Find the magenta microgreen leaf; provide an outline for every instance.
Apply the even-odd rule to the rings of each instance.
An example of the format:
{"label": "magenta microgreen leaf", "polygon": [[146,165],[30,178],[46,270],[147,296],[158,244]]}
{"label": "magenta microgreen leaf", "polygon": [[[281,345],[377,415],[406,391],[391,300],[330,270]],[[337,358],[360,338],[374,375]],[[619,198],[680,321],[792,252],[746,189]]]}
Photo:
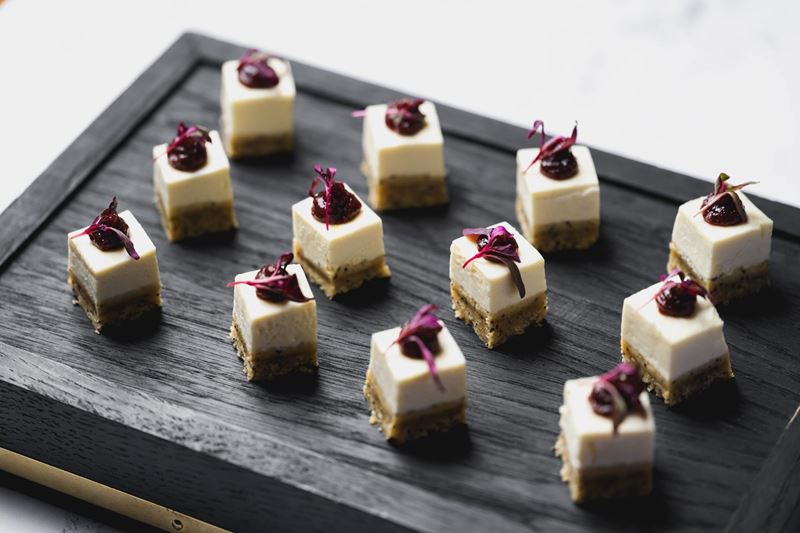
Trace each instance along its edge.
{"label": "magenta microgreen leaf", "polygon": [[91,242],[98,248],[104,251],[118,249],[124,247],[129,256],[135,260],[141,259],[129,237],[129,228],[126,222],[117,214],[117,198],[114,196],[108,207],[101,212],[101,214],[94,218],[91,224],[81,232],[72,236],[71,239],[85,235],[89,235]]}
{"label": "magenta microgreen leaf", "polygon": [[424,358],[434,381],[441,392],[446,391],[439,376],[435,361],[435,353],[439,351],[438,333],[444,328],[435,314],[436,306],[432,304],[428,304],[419,309],[413,316],[401,329],[397,339],[392,344],[399,344],[402,353],[407,356]]}
{"label": "magenta microgreen leaf", "polygon": [[288,300],[296,302],[303,302],[313,299],[304,295],[301,288],[296,274],[289,274],[285,268],[293,259],[293,254],[287,251],[273,264],[264,265],[257,273],[254,280],[247,280],[230,282],[227,286],[232,287],[238,285],[247,285],[255,288],[258,297],[273,302],[282,302]]}
{"label": "magenta microgreen leaf", "polygon": [[544,121],[540,120],[535,120],[533,125],[527,136],[528,139],[532,138],[541,128],[541,134],[540,149],[536,156],[524,171],[525,173],[539,160],[551,157],[559,153],[569,149],[574,145],[577,139],[577,121],[570,136],[571,137],[557,136],[552,138],[548,141],[545,141]]}
{"label": "magenta microgreen leaf", "polygon": [[477,244],[478,252],[463,263],[462,268],[466,268],[471,262],[480,258],[484,258],[490,261],[504,263],[509,270],[520,297],[525,298],[526,290],[517,263],[521,262],[518,252],[518,245],[513,234],[500,224],[491,229],[485,228],[468,228],[463,230],[462,234]]}
{"label": "magenta microgreen leaf", "polygon": [[646,413],[641,403],[639,397],[644,388],[644,384],[637,366],[630,363],[622,363],[610,371],[600,376],[594,384],[589,397],[589,401],[594,412],[599,415],[611,418],[615,435],[619,426],[629,414],[638,414],[646,417]]}

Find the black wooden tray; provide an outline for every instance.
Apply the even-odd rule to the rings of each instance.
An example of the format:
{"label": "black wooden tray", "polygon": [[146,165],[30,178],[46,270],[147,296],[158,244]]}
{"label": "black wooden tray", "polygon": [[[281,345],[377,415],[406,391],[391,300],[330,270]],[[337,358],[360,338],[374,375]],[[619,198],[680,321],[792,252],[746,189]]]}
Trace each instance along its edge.
{"label": "black wooden tray", "polygon": [[[320,368],[317,380],[265,387],[247,383],[227,337],[233,292],[224,286],[236,273],[253,268],[291,247],[290,205],[306,195],[315,163],[333,166],[363,196],[367,185],[359,173],[361,121],[350,117],[350,111],[400,96],[395,92],[297,63],[297,148],[294,157],[234,164],[232,171],[240,229],[234,237],[179,244],[167,243],[153,201],[150,148],[170,137],[178,120],[217,125],[221,61],[240,56],[243,48],[189,33],[176,41],[0,218],[0,447],[223,527],[238,530],[357,530],[480,531],[555,530],[791,529],[799,524],[800,423],[789,421],[800,403],[799,322],[800,210],[761,199],[754,199],[776,222],[771,265],[773,288],[721,310],[737,379],[675,410],[654,401],[657,428],[655,493],[643,500],[574,506],[558,474],[560,462],[553,454],[564,380],[602,372],[618,362],[620,309],[624,297],[653,282],[664,271],[671,228],[678,203],[709,191],[709,184],[594,150],[602,185],[602,236],[592,250],[545,257],[551,309],[545,326],[495,351],[486,350],[449,309],[448,248],[463,227],[485,225],[505,219],[513,221],[515,150],[526,143],[524,130],[440,105],[452,203],[447,209],[384,215],[385,243],[393,276],[390,283],[328,302],[317,289]],[[370,423],[361,390],[368,361],[369,334],[403,322],[421,303],[434,302],[468,358],[469,430],[402,448],[390,447]],[[81,309],[72,305],[66,282],[66,232],[86,224],[115,195],[136,214],[158,247],[165,308],[158,324],[127,336],[96,336]]]}

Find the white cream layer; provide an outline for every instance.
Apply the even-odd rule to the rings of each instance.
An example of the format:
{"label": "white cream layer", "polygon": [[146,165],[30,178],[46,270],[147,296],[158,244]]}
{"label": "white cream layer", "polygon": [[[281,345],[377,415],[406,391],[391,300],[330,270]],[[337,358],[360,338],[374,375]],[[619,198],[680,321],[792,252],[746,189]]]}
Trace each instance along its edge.
{"label": "white cream layer", "polygon": [[672,233],[672,241],[682,256],[700,277],[711,279],[737,269],[751,267],[768,260],[770,255],[773,221],[768,217],[743,193],[738,193],[745,208],[748,220],[743,224],[732,226],[717,226],[707,223],[699,212],[701,208],[703,197],[690,200],[679,207]]}
{"label": "white cream layer", "polygon": [[566,381],[564,388],[564,403],[560,408],[560,426],[565,442],[570,464],[573,469],[631,464],[651,463],[654,458],[655,424],[647,391],[642,392],[639,398],[647,417],[633,414],[625,418],[618,428],[617,435],[613,431],[613,424],[610,418],[598,415],[593,410],[588,399],[597,376]]}
{"label": "white cream layer", "polygon": [[271,88],[250,88],[242,84],[238,78],[238,60],[225,61],[222,66],[221,108],[224,133],[226,137],[237,136],[274,135],[293,132],[293,114],[296,89],[291,67],[288,62],[275,58],[270,58],[267,63],[275,70],[279,77],[279,84]]}
{"label": "white cream layer", "polygon": [[[131,212],[127,210],[118,214],[129,226],[129,235],[140,258],[136,260],[130,257],[124,248],[108,251],[103,251],[93,245],[88,235],[70,238],[86,229],[85,228],[68,233],[68,268],[98,305],[110,299],[147,287],[160,286],[160,279],[156,253],[156,248],[141,225]],[[78,261],[79,256],[83,261]]]}
{"label": "white cream layer", "polygon": [[715,308],[707,299],[698,297],[694,314],[688,317],[675,317],[661,314],[653,297],[659,290],[662,284],[657,283],[626,298],[623,304],[621,332],[622,339],[646,358],[666,380],[674,381],[690,371],[729,352],[723,333],[723,323]]}
{"label": "white cream layer", "polygon": [[594,163],[589,148],[575,144],[571,149],[578,163],[578,172],[574,177],[564,180],[557,180],[544,176],[540,171],[540,162],[535,163],[526,173],[525,170],[538,153],[538,147],[517,150],[517,194],[526,217],[533,227],[567,221],[583,221],[600,219],[600,198],[599,183]]}
{"label": "white cream layer", "polygon": [[[270,349],[290,348],[303,344],[316,343],[316,304],[308,282],[301,266],[297,264],[291,264],[286,267],[287,273],[296,274],[302,293],[312,299],[305,302],[284,301],[276,303],[259,298],[256,293],[256,288],[246,285],[235,285],[234,290],[233,315],[246,347],[253,352],[260,352]],[[247,281],[255,279],[258,270],[236,275],[235,281]]]}
{"label": "white cream layer", "polygon": [[206,143],[207,161],[203,167],[193,172],[178,171],[169,164],[166,152],[167,144],[162,144],[153,148],[154,166],[153,182],[168,215],[172,209],[184,208],[203,204],[233,202],[233,193],[231,183],[229,162],[224,150],[220,136],[215,130],[209,133],[212,143]]}
{"label": "white cream layer", "polygon": [[372,334],[370,368],[374,379],[388,410],[393,414],[403,414],[428,408],[438,404],[457,401],[466,397],[465,359],[459,347],[445,326],[439,333],[437,339],[440,345],[440,351],[435,358],[437,371],[445,390],[441,392],[433,379],[426,362],[423,358],[413,358],[403,355],[398,345],[391,345],[397,338],[401,328],[398,327]]}
{"label": "white cream layer", "polygon": [[434,103],[425,101],[419,108],[426,117],[426,126],[414,135],[402,135],[390,129],[385,123],[386,104],[368,106],[363,121],[363,134],[362,138],[363,152],[374,179],[384,179],[394,176],[407,176],[420,175],[445,176],[443,148],[443,138],[437,112]]}
{"label": "white cream layer", "polygon": [[[292,206],[293,232],[294,238],[302,250],[304,256],[317,266],[332,269],[347,265],[353,265],[378,258],[384,255],[383,231],[381,218],[360,198],[362,205],[360,213],[352,220],[342,224],[330,224],[327,230],[325,223],[315,219],[311,213],[312,198],[308,197]],[[346,184],[347,191],[353,192]]]}
{"label": "white cream layer", "polygon": [[525,298],[521,299],[508,268],[505,264],[492,262],[483,258],[471,262],[466,268],[462,268],[463,263],[478,251],[476,243],[464,236],[453,241],[450,248],[450,279],[464,293],[471,298],[488,313],[495,314],[512,305],[532,299],[546,290],[545,265],[543,256],[508,222],[502,222],[489,227],[502,225],[513,234],[519,248],[520,263],[517,263],[526,291]]}

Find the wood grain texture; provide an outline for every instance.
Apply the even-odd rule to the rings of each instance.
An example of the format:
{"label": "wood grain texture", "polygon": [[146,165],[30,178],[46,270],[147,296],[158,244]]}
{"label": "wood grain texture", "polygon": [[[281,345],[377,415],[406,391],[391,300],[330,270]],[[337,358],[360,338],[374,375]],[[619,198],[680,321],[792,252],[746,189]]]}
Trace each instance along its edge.
{"label": "wood grain texture", "polygon": [[[374,530],[379,527],[422,531],[631,530],[721,529],[728,523],[800,402],[800,366],[797,361],[800,283],[795,274],[800,255],[800,212],[779,204],[754,199],[777,223],[771,263],[773,287],[756,297],[721,309],[736,379],[672,411],[656,400],[657,441],[655,493],[633,506],[624,502],[574,506],[557,474],[561,463],[552,453],[564,380],[601,372],[617,363],[622,299],[654,281],[665,268],[670,231],[678,203],[706,191],[708,184],[595,151],[602,190],[601,241],[588,252],[547,255],[546,266],[551,306],[546,325],[491,352],[449,311],[448,247],[462,228],[513,219],[515,148],[526,144],[523,130],[442,106],[451,202],[448,208],[389,214],[382,217],[392,280],[330,302],[317,289],[320,369],[318,378],[264,387],[247,383],[227,337],[233,296],[226,282],[291,248],[291,204],[306,195],[314,163],[334,166],[357,192],[366,197],[366,182],[359,174],[361,122],[349,116],[352,109],[393,98],[398,93],[297,64],[297,150],[292,157],[232,164],[239,230],[234,236],[175,244],[167,242],[153,202],[150,148],[169,139],[180,120],[215,126],[219,118],[219,63],[242,53],[240,47],[189,34],[149,70],[136,84],[110,111],[118,117],[135,116],[113,150],[106,150],[104,129],[92,127],[37,181],[36,190],[66,188],[47,196],[26,195],[11,213],[26,211],[30,238],[0,232],[0,285],[0,445],[215,524],[238,530]],[[390,447],[370,424],[361,391],[369,355],[369,334],[399,324],[424,302],[434,302],[468,359],[469,430],[402,448]],[[65,233],[87,223],[115,195],[136,214],[157,246],[164,290],[164,311],[157,321],[123,336],[97,336],[67,290]],[[797,463],[788,465],[779,445],[776,460],[786,479],[798,478]],[[770,502],[791,521],[793,502],[780,502],[780,491]],[[155,75],[186,70],[179,83]]]}

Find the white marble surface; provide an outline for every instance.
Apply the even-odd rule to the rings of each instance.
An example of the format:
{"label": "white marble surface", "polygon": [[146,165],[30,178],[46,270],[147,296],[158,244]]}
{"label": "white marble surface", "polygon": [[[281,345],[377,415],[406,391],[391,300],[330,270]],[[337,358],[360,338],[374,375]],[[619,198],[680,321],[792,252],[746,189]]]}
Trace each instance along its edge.
{"label": "white marble surface", "polygon": [[[190,3],[144,0],[134,2],[9,0],[0,5],[0,146],[3,169],[0,179],[0,210],[4,209],[104,108],[184,30],[192,29],[268,49],[317,65],[524,126],[543,117],[550,131],[567,133],[574,119],[580,120],[580,139],[598,147],[711,181],[723,169],[738,179],[761,180],[752,193],[800,206],[800,181],[793,157],[800,145],[800,62],[800,3],[790,0],[675,0],[667,3],[644,0],[599,0],[553,2],[405,1],[401,4],[364,1],[247,2],[196,0]],[[64,522],[64,514],[0,488],[0,530],[51,532],[68,527],[82,531],[78,522]]]}

